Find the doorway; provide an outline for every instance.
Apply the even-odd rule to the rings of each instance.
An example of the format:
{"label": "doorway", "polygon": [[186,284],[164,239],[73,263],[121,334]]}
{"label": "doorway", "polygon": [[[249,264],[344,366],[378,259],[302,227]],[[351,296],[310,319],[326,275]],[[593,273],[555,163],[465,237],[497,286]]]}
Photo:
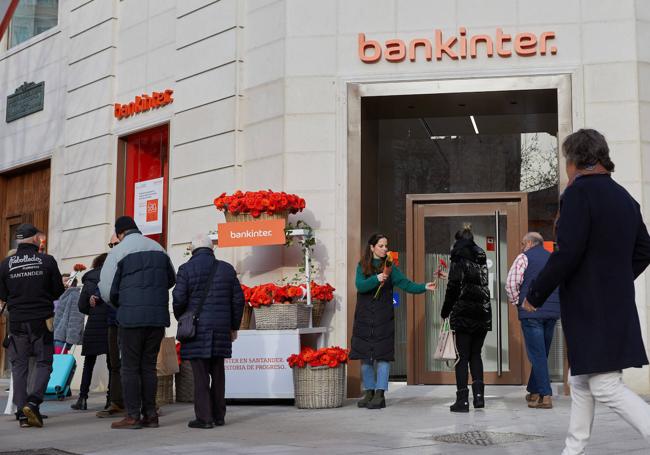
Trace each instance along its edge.
{"label": "doorway", "polygon": [[[50,194],[50,160],[38,163],[17,169],[0,175],[0,258],[4,258],[10,250],[17,248],[17,242],[15,238],[15,231],[21,223],[32,223],[47,235],[49,222]],[[8,361],[4,348],[0,347],[0,377],[8,377],[9,369]],[[0,339],[4,339],[6,327],[6,313],[0,319]]]}
{"label": "doorway", "polygon": [[407,241],[407,256],[412,258],[406,270],[418,282],[437,281],[439,286],[435,293],[409,296],[410,303],[407,307],[407,323],[408,345],[412,352],[407,353],[409,364],[408,382],[412,384],[455,384],[455,373],[442,362],[433,359],[441,323],[440,314],[445,297],[447,281],[435,279],[435,271],[443,264],[450,264],[450,251],[455,232],[467,225],[471,226],[476,244],[486,252],[488,265],[488,276],[492,313],[492,331],[488,333],[484,346],[483,354],[486,384],[521,384],[524,377],[525,362],[516,308],[507,301],[505,283],[509,267],[519,252],[520,241],[526,230],[528,216],[527,211],[527,193],[513,193],[413,195],[407,196],[407,226],[409,237]]}
{"label": "doorway", "polygon": [[169,183],[169,125],[165,124],[118,138],[118,165],[116,207],[116,218],[125,215],[133,217],[142,233],[166,248],[167,240],[168,189]]}
{"label": "doorway", "polygon": [[[466,219],[480,230],[484,248],[499,235],[499,273],[504,281],[508,266],[518,252],[520,237],[528,230],[540,232],[546,240],[553,241],[553,223],[566,180],[559,168],[559,144],[572,130],[571,75],[553,75],[454,80],[358,83],[348,83],[348,156],[347,219],[348,259],[348,333],[352,330],[356,295],[354,275],[360,249],[373,232],[382,232],[388,236],[390,249],[399,253],[400,263],[413,266],[404,272],[412,281],[423,282],[432,271],[426,262],[429,254],[449,254],[451,243],[449,236]],[[391,368],[391,380],[405,381],[410,384],[437,384],[449,382],[449,372],[442,371],[429,357],[431,337],[436,330],[416,332],[416,323],[435,325],[434,310],[428,309],[423,297],[410,297],[398,290],[396,300],[395,360]],[[519,325],[505,302],[505,292],[497,297],[496,270],[493,303],[500,299],[501,332],[497,341],[495,332],[489,337],[486,351],[490,372],[490,383],[524,383],[526,363]],[[564,368],[561,330],[559,327],[551,351],[551,372],[554,380],[561,380]],[[348,374],[348,389],[351,396],[359,389],[359,369],[351,363]],[[518,215],[509,215],[509,202],[499,198],[505,195],[519,200]],[[413,196],[436,197],[411,209]],[[416,232],[419,228],[421,237],[416,247]],[[420,227],[415,226],[416,216],[420,216]]]}

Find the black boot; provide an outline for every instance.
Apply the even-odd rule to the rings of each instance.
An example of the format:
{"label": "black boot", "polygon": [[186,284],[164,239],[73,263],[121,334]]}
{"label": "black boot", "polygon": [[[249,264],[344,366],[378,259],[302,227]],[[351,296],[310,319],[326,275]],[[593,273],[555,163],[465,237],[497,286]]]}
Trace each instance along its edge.
{"label": "black boot", "polygon": [[110,407],[111,403],[110,394],[110,390],[108,390],[106,396],[106,402],[104,408],[104,410],[106,410]]}
{"label": "black boot", "polygon": [[70,407],[75,410],[87,410],[87,397],[82,396],[80,395],[76,403],[72,404]]}
{"label": "black boot", "polygon": [[359,401],[357,403],[358,407],[361,408],[366,408],[374,396],[374,390],[365,390],[363,398]]}
{"label": "black boot", "polygon": [[483,382],[478,380],[473,382],[472,386],[473,398],[473,405],[475,409],[485,408],[485,403],[484,392],[485,386]]}
{"label": "black boot", "polygon": [[456,401],[450,408],[450,412],[460,412],[465,413],[469,412],[469,405],[468,400],[469,390],[466,388],[456,391],[457,398]]}
{"label": "black boot", "polygon": [[378,389],[376,389],[373,397],[367,405],[367,409],[378,409],[385,408],[386,404],[384,394],[384,390]]}

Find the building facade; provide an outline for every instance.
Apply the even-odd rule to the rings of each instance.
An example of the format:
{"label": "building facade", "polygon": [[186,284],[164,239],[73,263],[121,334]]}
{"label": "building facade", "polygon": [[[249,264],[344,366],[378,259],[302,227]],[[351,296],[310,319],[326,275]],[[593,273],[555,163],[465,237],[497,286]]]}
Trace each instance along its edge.
{"label": "building facade", "polygon": [[[354,267],[369,232],[386,231],[410,277],[429,281],[436,261],[448,254],[450,233],[462,222],[471,221],[485,249],[494,253],[493,295],[499,326],[486,354],[494,383],[522,383],[525,373],[521,336],[512,310],[500,295],[503,270],[518,251],[518,235],[533,227],[550,239],[558,197],[566,182],[558,150],[563,137],[582,126],[598,129],[607,136],[616,166],[614,177],[650,212],[650,48],[650,3],[643,0],[548,0],[544,2],[529,0],[329,0],[23,0],[0,46],[0,106],[1,248],[9,250],[12,228],[27,220],[47,228],[49,250],[66,270],[105,251],[116,215],[134,212],[135,182],[163,179],[162,241],[177,266],[184,262],[187,245],[193,234],[212,230],[224,219],[211,202],[224,191],[269,189],[299,194],[308,201],[306,212],[290,220],[303,219],[316,229],[318,278],[337,287],[337,299],[326,315],[329,344],[348,345],[354,302]],[[449,382],[449,374],[429,359],[440,295],[424,298],[399,295],[396,374],[415,384]],[[232,262],[248,285],[292,275],[301,259],[299,251],[279,246],[218,250],[218,256]],[[644,336],[650,326],[648,280],[642,276],[636,283],[638,308]],[[626,380],[637,390],[650,392],[650,369],[626,371]],[[9,101],[19,88],[43,102],[28,114],[30,101]],[[352,368],[350,385],[356,388],[358,373]]]}

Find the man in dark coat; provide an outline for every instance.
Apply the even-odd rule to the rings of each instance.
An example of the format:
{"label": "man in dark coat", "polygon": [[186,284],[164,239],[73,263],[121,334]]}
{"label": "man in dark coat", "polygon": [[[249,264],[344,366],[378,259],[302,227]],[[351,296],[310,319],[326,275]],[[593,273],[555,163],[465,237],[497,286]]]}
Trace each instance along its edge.
{"label": "man in dark coat", "polygon": [[[187,263],[180,266],[177,276],[177,283],[173,293],[173,305],[174,315],[178,319],[188,310],[196,312],[202,301],[194,339],[181,343],[181,359],[190,359],[194,380],[194,403],[196,418],[187,425],[191,428],[211,428],[215,425],[223,425],[226,410],[225,399],[225,380],[224,359],[232,356],[232,343],[236,338],[243,312],[244,304],[243,292],[235,270],[229,263],[215,259],[211,241],[207,235],[201,234],[194,238],[192,244],[192,256]],[[213,382],[210,386],[210,376]]]}
{"label": "man in dark coat", "polygon": [[115,429],[138,429],[144,427],[154,428],[158,426],[155,398],[157,387],[156,364],[158,352],[166,329],[170,324],[169,311],[169,289],[175,284],[175,272],[170,260],[164,249],[156,242],[142,235],[132,217],[122,216],[115,221],[115,231],[120,243],[110,251],[101,271],[99,286],[102,300],[117,308],[118,335],[122,358],[122,392],[128,415],[122,420],[111,425]]}
{"label": "man in dark coat", "polygon": [[590,436],[596,400],[612,408],[650,442],[650,406],[623,384],[621,369],[648,365],[635,300],[634,279],[640,275],[650,263],[650,238],[642,218],[639,205],[624,188],[614,182],[610,175],[614,168],[605,138],[595,130],[580,130],[564,140],[563,147],[570,182],[561,199],[560,216],[557,227],[558,250],[553,253],[529,291],[523,306],[530,312],[542,306],[556,287],[560,285],[561,316],[567,344],[571,376],[570,380],[572,400],[571,418],[564,455],[583,454]]}
{"label": "man in dark coat", "polygon": [[[14,392],[13,401],[18,410],[17,416],[21,427],[43,427],[43,421],[39,408],[42,402],[52,369],[54,347],[52,318],[54,311],[53,301],[59,297],[64,291],[63,281],[56,261],[52,256],[39,252],[41,232],[31,224],[21,224],[16,231],[18,246],[16,253],[4,259],[0,264],[0,300],[6,301],[10,317],[9,336],[6,347],[11,362]],[[29,356],[36,357],[36,365],[33,379],[28,387]]]}

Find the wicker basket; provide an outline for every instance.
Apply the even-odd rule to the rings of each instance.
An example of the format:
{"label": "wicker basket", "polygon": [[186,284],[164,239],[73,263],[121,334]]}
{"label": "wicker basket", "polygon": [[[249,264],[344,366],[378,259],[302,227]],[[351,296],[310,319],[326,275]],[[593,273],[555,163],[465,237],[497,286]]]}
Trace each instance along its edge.
{"label": "wicker basket", "polygon": [[179,372],[175,375],[176,397],[176,402],[193,402],[194,394],[194,381],[191,364],[189,360],[184,360],[180,363]]}
{"label": "wicker basket", "polygon": [[299,303],[292,303],[290,304],[273,304],[254,308],[255,319],[256,323],[256,329],[261,330],[281,330],[302,328],[309,327],[310,309],[307,305]]}
{"label": "wicker basket", "polygon": [[251,319],[253,311],[252,307],[247,303],[245,303],[242,317],[239,329],[242,330],[246,330],[250,329]]}
{"label": "wicker basket", "polygon": [[307,366],[303,368],[293,367],[293,375],[295,399],[295,406],[301,409],[313,409],[334,408],[341,407],[344,399],[345,385],[345,364],[342,364],[335,368],[331,368],[326,366],[316,367]]}
{"label": "wicker basket", "polygon": [[327,301],[321,300],[312,300],[312,327],[320,327],[322,317],[326,308]]}
{"label": "wicker basket", "polygon": [[[328,301],[323,300],[319,300],[313,299],[312,302],[312,327],[319,327]],[[299,300],[297,303],[305,304],[306,306],[307,300]]]}
{"label": "wicker basket", "polygon": [[156,405],[159,407],[173,402],[173,375],[168,375],[166,376],[157,376],[157,382]]}
{"label": "wicker basket", "polygon": [[226,211],[224,213],[226,222],[244,222],[262,220],[270,220],[283,219],[286,221],[288,218],[288,212],[285,211],[276,213],[269,215],[265,212],[262,212],[259,217],[255,218],[249,213],[244,213],[234,214]]}

